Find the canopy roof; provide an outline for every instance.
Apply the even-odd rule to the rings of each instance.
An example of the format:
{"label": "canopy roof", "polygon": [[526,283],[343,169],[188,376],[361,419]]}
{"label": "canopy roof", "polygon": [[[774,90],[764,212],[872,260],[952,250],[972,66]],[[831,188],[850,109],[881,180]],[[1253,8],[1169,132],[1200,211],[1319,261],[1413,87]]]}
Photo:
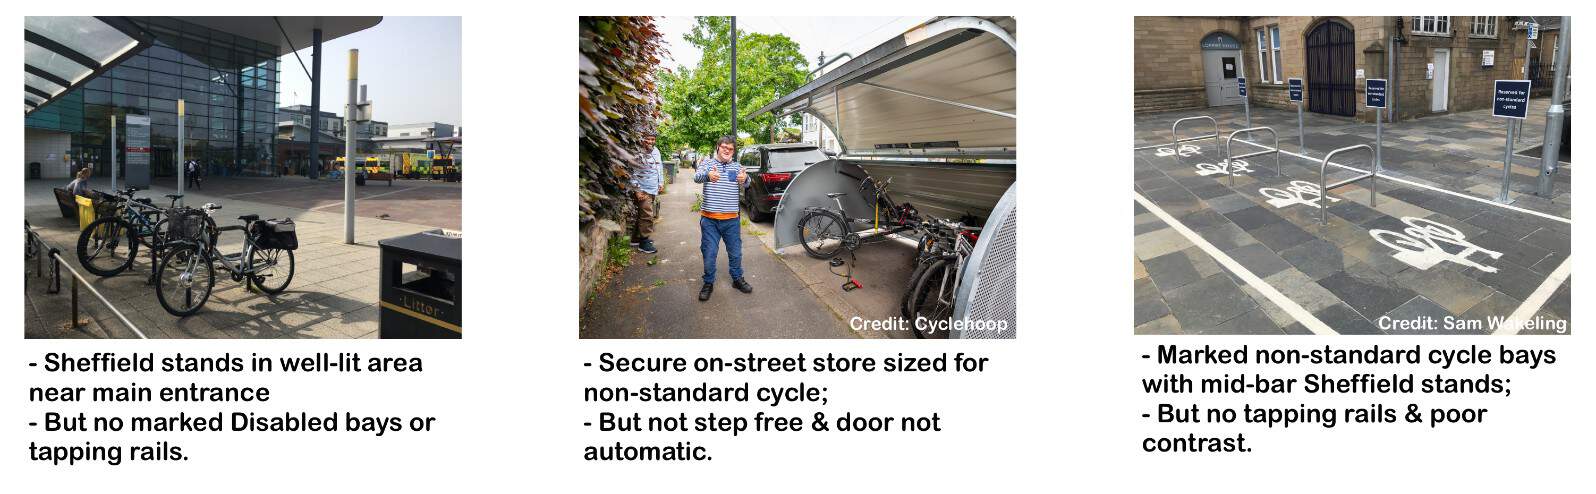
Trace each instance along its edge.
{"label": "canopy roof", "polygon": [[815,116],[836,134],[845,155],[946,156],[1014,158],[1016,142],[1016,61],[1015,20],[1011,17],[942,17],[926,22],[854,58],[744,117],[750,119],[767,114],[783,116],[801,112]]}
{"label": "canopy roof", "polygon": [[138,52],[151,43],[152,39],[128,19],[119,17],[65,16],[26,16],[25,21],[24,83],[25,114],[46,105],[94,76]]}

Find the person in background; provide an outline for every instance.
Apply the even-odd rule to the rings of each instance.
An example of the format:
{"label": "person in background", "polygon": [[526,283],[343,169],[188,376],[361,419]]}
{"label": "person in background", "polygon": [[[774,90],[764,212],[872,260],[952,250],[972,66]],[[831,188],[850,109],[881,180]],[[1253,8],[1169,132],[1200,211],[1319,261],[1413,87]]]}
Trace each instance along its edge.
{"label": "person in background", "polygon": [[75,176],[74,180],[70,181],[65,187],[68,192],[76,196],[80,196],[91,197],[92,191],[89,182],[93,170],[87,166],[78,170]]}
{"label": "person in background", "polygon": [[192,187],[197,189],[199,182],[199,171],[200,167],[196,160],[189,160],[185,165],[184,171],[185,179],[185,186]]}
{"label": "person in background", "polygon": [[633,188],[632,197],[638,211],[636,221],[634,225],[636,233],[633,237],[640,251],[650,254],[658,252],[649,236],[653,233],[657,213],[654,202],[661,189],[662,163],[661,154],[655,146],[655,137],[651,130],[642,137],[645,151],[638,166],[633,168],[631,183]]}
{"label": "person in background", "polygon": [[750,293],[754,290],[743,277],[740,230],[739,201],[740,193],[748,178],[742,167],[735,159],[736,138],[728,134],[717,141],[714,153],[698,164],[694,176],[694,182],[703,184],[700,209],[701,249],[704,265],[703,284],[699,296],[699,301],[707,301],[713,293],[713,284],[716,274],[716,259],[721,241],[725,243],[728,257],[729,273],[733,280],[733,287],[744,293]]}

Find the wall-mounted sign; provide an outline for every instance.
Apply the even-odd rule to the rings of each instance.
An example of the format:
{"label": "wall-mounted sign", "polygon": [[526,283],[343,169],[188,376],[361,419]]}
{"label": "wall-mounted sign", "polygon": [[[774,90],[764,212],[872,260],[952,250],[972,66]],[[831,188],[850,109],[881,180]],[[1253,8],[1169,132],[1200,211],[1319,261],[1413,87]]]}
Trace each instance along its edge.
{"label": "wall-mounted sign", "polygon": [[1434,63],[1426,63],[1426,73],[1425,77],[1428,81],[1428,79],[1434,79],[1435,67]]}
{"label": "wall-mounted sign", "polygon": [[1289,101],[1296,102],[1303,102],[1303,81],[1299,78],[1289,78],[1287,82],[1288,84],[1288,93]]}
{"label": "wall-mounted sign", "polygon": [[1527,39],[1532,40],[1538,39],[1539,25],[1537,24],[1528,24]]}
{"label": "wall-mounted sign", "polygon": [[1481,59],[1481,67],[1494,67],[1495,50],[1486,49],[1488,50],[1482,50]]}
{"label": "wall-mounted sign", "polygon": [[1496,80],[1494,85],[1493,108],[1493,116],[1510,118],[1523,119],[1527,117],[1529,96],[1531,84],[1529,80]]}
{"label": "wall-mounted sign", "polygon": [[1386,98],[1387,90],[1387,80],[1383,79],[1368,79],[1365,86],[1366,102],[1366,106],[1372,108],[1387,108]]}
{"label": "wall-mounted sign", "polygon": [[1238,89],[1238,95],[1243,97],[1247,96],[1247,88],[1246,81],[1245,77],[1237,77]]}
{"label": "wall-mounted sign", "polygon": [[1360,68],[1355,70],[1355,78],[1358,79],[1364,79],[1365,77],[1365,70]]}
{"label": "wall-mounted sign", "polygon": [[1241,50],[1241,44],[1236,39],[1222,33],[1212,33],[1201,40],[1201,48],[1205,50]]}

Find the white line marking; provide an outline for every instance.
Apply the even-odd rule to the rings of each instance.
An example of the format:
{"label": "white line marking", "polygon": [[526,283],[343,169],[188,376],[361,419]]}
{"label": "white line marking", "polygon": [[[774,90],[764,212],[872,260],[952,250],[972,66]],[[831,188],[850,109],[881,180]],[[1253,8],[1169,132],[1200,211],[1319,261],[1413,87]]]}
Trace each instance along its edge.
{"label": "white line marking", "polygon": [[1274,303],[1309,330],[1318,335],[1335,335],[1339,334],[1304,308],[1277,290],[1181,223],[1140,194],[1133,191],[1134,199],[1140,204],[1212,257],[1218,262]]}
{"label": "white line marking", "polygon": [[1571,255],[1560,264],[1560,265],[1506,320],[1511,323],[1501,325],[1493,331],[1493,335],[1515,335],[1520,331],[1523,322],[1530,320],[1571,274]]}
{"label": "white line marking", "polygon": [[[1571,219],[1499,203],[1492,200],[1468,194],[1460,193],[1380,173],[1378,177],[1414,186],[1448,194],[1486,204],[1537,216],[1556,221],[1572,224]],[[1308,156],[1280,149],[1280,153],[1316,162],[1323,161]],[[1370,173],[1369,171],[1337,163],[1331,161],[1330,165],[1362,173]],[[1267,146],[1240,139],[1236,139],[1235,141],[1267,149],[1274,149]]]}
{"label": "white line marking", "polygon": [[[411,187],[402,189],[364,197],[357,197],[356,201],[366,200],[407,191],[417,189],[420,187]],[[312,208],[309,210],[317,210],[330,207],[343,205],[342,201],[334,203]]]}

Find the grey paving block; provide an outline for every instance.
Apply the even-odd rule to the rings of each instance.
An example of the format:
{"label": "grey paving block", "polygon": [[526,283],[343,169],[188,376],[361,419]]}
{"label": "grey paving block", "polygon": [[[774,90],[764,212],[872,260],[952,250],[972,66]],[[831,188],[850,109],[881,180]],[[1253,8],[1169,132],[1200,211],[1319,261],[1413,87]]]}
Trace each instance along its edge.
{"label": "grey paving block", "polygon": [[1343,270],[1345,266],[1341,249],[1331,242],[1321,239],[1316,238],[1280,252],[1281,257],[1308,277],[1315,281]]}
{"label": "grey paving block", "polygon": [[1333,214],[1355,224],[1362,224],[1368,221],[1376,220],[1386,215],[1376,210],[1350,200],[1343,198],[1343,200],[1332,204],[1328,209],[1330,214]]}
{"label": "grey paving block", "polygon": [[1344,270],[1317,282],[1367,319],[1382,315],[1406,302],[1415,296],[1415,292],[1409,290],[1387,280],[1355,275]]}
{"label": "grey paving block", "polygon": [[1527,298],[1544,280],[1546,276],[1509,262],[1498,262],[1493,265],[1498,271],[1494,273],[1488,273],[1482,270],[1471,268],[1465,271],[1465,274],[1496,290],[1519,300]]}
{"label": "grey paving block", "polygon": [[1169,291],[1199,280],[1203,278],[1196,270],[1188,255],[1182,250],[1143,261],[1143,266],[1161,291]]}
{"label": "grey paving block", "polygon": [[1166,316],[1135,326],[1134,330],[1134,334],[1140,335],[1149,334],[1161,335],[1182,334],[1182,329],[1178,320],[1172,316]]}
{"label": "grey paving block", "polygon": [[1165,228],[1135,236],[1133,243],[1137,259],[1145,260],[1181,250],[1192,245],[1187,239],[1172,228]]}
{"label": "grey paving block", "polygon": [[1433,268],[1428,270],[1413,269],[1404,271],[1395,275],[1395,279],[1404,286],[1411,289],[1455,315],[1460,315],[1489,296],[1495,290],[1488,286],[1457,271]]}
{"label": "grey paving block", "polygon": [[1291,268],[1290,264],[1285,261],[1273,251],[1261,244],[1254,243],[1238,247],[1224,252],[1249,271],[1260,278],[1265,278],[1283,270]]}
{"label": "grey paving block", "polygon": [[1568,234],[1556,231],[1549,228],[1541,228],[1520,240],[1527,244],[1554,252],[1565,253],[1570,252],[1571,244],[1571,239]]}
{"label": "grey paving block", "polygon": [[1221,251],[1226,251],[1247,245],[1257,245],[1257,240],[1234,224],[1227,223],[1219,226],[1197,231],[1199,236]]}
{"label": "grey paving block", "polygon": [[1184,216],[1178,219],[1182,224],[1195,231],[1199,231],[1227,224],[1231,224],[1230,220],[1221,214],[1210,209],[1204,209]]}
{"label": "grey paving block", "polygon": [[1510,315],[1522,304],[1521,300],[1501,292],[1493,292],[1490,296],[1456,318],[1458,327],[1453,333],[1466,334],[1488,334],[1493,331],[1492,318],[1504,318]]}
{"label": "grey paving block", "polygon": [[1134,321],[1137,326],[1150,321],[1168,315],[1170,310],[1165,303],[1158,289],[1152,280],[1148,278],[1141,278],[1134,281]]}
{"label": "grey paving block", "polygon": [[1257,204],[1245,197],[1238,194],[1218,197],[1204,200],[1215,213],[1226,214],[1248,208],[1257,206]]}
{"label": "grey paving block", "polygon": [[1552,312],[1565,319],[1571,319],[1571,280],[1566,280],[1547,302],[1544,308]]}
{"label": "grey paving block", "polygon": [[1188,332],[1196,330],[1216,327],[1220,324],[1247,311],[1255,309],[1257,305],[1236,286],[1227,275],[1216,275],[1169,292],[1165,292],[1165,299],[1184,330]]}
{"label": "grey paving block", "polygon": [[1273,250],[1279,252],[1304,243],[1315,238],[1294,224],[1286,221],[1279,221],[1248,231],[1251,235],[1261,243]]}
{"label": "grey paving block", "polygon": [[1280,216],[1262,207],[1255,206],[1224,214],[1242,230],[1253,230],[1266,225],[1277,222],[1284,221]]}
{"label": "grey paving block", "polygon": [[1523,218],[1523,213],[1514,213],[1510,216],[1501,212],[1486,210],[1464,220],[1469,223],[1516,240],[1527,236],[1535,232],[1539,228]]}
{"label": "grey paving block", "polygon": [[1244,313],[1229,320],[1210,330],[1201,331],[1202,334],[1251,335],[1280,335],[1285,334],[1270,318],[1265,315],[1261,309],[1256,309]]}
{"label": "grey paving block", "polygon": [[[1504,261],[1523,266],[1532,266],[1549,256],[1551,252],[1547,250],[1524,243],[1494,232],[1485,233],[1466,239],[1475,244],[1501,253],[1500,261]],[[1496,264],[1486,254],[1476,254],[1471,256],[1474,261],[1489,266]],[[1453,246],[1447,246],[1450,253],[1460,249]]]}
{"label": "grey paving block", "polygon": [[1354,335],[1367,334],[1384,334],[1372,323],[1363,317],[1356,311],[1344,304],[1336,304],[1314,313],[1315,317],[1340,334]]}
{"label": "grey paving block", "polygon": [[1446,321],[1454,315],[1445,308],[1421,296],[1417,296],[1373,321],[1379,327],[1388,334],[1415,335],[1457,334],[1446,328]]}

